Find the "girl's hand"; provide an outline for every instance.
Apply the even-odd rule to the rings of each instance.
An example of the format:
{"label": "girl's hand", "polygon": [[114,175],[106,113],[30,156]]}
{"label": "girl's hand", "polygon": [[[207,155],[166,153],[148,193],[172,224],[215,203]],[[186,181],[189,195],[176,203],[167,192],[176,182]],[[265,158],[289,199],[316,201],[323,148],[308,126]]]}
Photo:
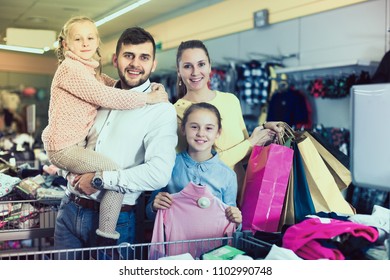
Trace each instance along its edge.
{"label": "girl's hand", "polygon": [[171,206],[173,202],[172,196],[169,193],[165,192],[159,192],[156,196],[153,202],[153,210],[156,211],[160,209],[169,209]]}
{"label": "girl's hand", "polygon": [[153,83],[155,82],[151,83],[151,89],[152,91],[159,90],[165,91],[165,89],[164,85],[159,83]]}
{"label": "girl's hand", "polygon": [[42,169],[46,174],[53,175],[57,175],[57,173],[59,170],[59,168],[53,165],[43,165]]}
{"label": "girl's hand", "polygon": [[240,210],[239,209],[239,208],[233,206],[229,206],[225,211],[226,216],[229,221],[237,224],[241,224],[242,222],[242,215]]}
{"label": "girl's hand", "polygon": [[168,95],[164,88],[160,89],[161,88],[153,90],[151,90],[153,91],[147,94],[146,103],[149,104],[154,104],[162,102],[169,102]]}

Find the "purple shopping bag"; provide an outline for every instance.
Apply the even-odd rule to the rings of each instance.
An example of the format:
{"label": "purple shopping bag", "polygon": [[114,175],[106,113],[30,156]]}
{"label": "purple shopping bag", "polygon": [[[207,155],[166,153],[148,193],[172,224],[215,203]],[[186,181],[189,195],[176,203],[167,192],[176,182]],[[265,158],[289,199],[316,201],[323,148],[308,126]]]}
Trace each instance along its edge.
{"label": "purple shopping bag", "polygon": [[278,231],[279,223],[281,216],[293,161],[293,150],[289,147],[277,144],[271,144],[267,146],[255,146],[252,151],[248,164],[244,184],[244,194],[241,208],[243,221],[242,226],[243,230],[274,232]]}

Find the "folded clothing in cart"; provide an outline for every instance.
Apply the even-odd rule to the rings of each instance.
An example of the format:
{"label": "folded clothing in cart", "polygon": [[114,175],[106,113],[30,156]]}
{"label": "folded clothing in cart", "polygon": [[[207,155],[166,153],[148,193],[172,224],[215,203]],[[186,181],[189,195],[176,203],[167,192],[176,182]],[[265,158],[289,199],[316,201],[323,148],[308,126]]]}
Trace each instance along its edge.
{"label": "folded clothing in cart", "polygon": [[41,188],[41,185],[32,178],[27,178],[23,180],[16,186],[15,190],[22,198],[27,199],[32,199],[30,200],[36,199],[38,189]]}
{"label": "folded clothing in cart", "polygon": [[53,186],[48,188],[43,186],[45,181],[41,174],[32,178],[28,178],[24,179],[15,187],[15,191],[24,199],[36,200],[41,200],[44,202],[50,202],[50,200],[59,201],[65,194],[65,190],[60,187],[55,187]]}
{"label": "folded clothing in cart", "polygon": [[214,249],[201,255],[200,259],[205,260],[231,260],[237,256],[237,255],[241,255],[245,254],[245,252],[229,245],[224,245],[222,246]]}
{"label": "folded clothing in cart", "polygon": [[21,180],[18,178],[10,176],[6,174],[0,173],[0,197],[2,197],[8,195],[13,189]]}

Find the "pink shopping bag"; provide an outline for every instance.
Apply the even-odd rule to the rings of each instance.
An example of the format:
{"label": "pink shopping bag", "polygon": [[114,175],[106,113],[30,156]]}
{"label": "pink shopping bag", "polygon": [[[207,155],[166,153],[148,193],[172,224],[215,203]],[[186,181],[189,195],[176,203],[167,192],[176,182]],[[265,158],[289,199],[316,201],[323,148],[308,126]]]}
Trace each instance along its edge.
{"label": "pink shopping bag", "polygon": [[293,160],[293,150],[289,147],[277,144],[271,144],[267,146],[255,146],[252,151],[248,164],[244,184],[244,194],[241,208],[243,219],[242,226],[243,230],[261,231],[274,232],[278,231],[279,223],[281,216],[285,198]]}

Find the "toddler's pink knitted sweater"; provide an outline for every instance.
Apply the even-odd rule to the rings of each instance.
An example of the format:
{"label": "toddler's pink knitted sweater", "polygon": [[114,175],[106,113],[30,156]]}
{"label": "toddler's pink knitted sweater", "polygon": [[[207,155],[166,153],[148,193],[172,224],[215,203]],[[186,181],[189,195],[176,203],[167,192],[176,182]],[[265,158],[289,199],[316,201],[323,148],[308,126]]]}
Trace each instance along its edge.
{"label": "toddler's pink knitted sweater", "polygon": [[42,134],[42,140],[46,151],[57,151],[78,143],[84,140],[95,119],[99,107],[122,110],[138,108],[146,105],[146,94],[129,91],[113,88],[114,80],[103,74],[100,82],[95,76],[95,70],[100,64],[95,60],[84,60],[73,53],[69,51],[65,53],[65,60],[59,65],[52,82],[48,118],[48,124]]}

